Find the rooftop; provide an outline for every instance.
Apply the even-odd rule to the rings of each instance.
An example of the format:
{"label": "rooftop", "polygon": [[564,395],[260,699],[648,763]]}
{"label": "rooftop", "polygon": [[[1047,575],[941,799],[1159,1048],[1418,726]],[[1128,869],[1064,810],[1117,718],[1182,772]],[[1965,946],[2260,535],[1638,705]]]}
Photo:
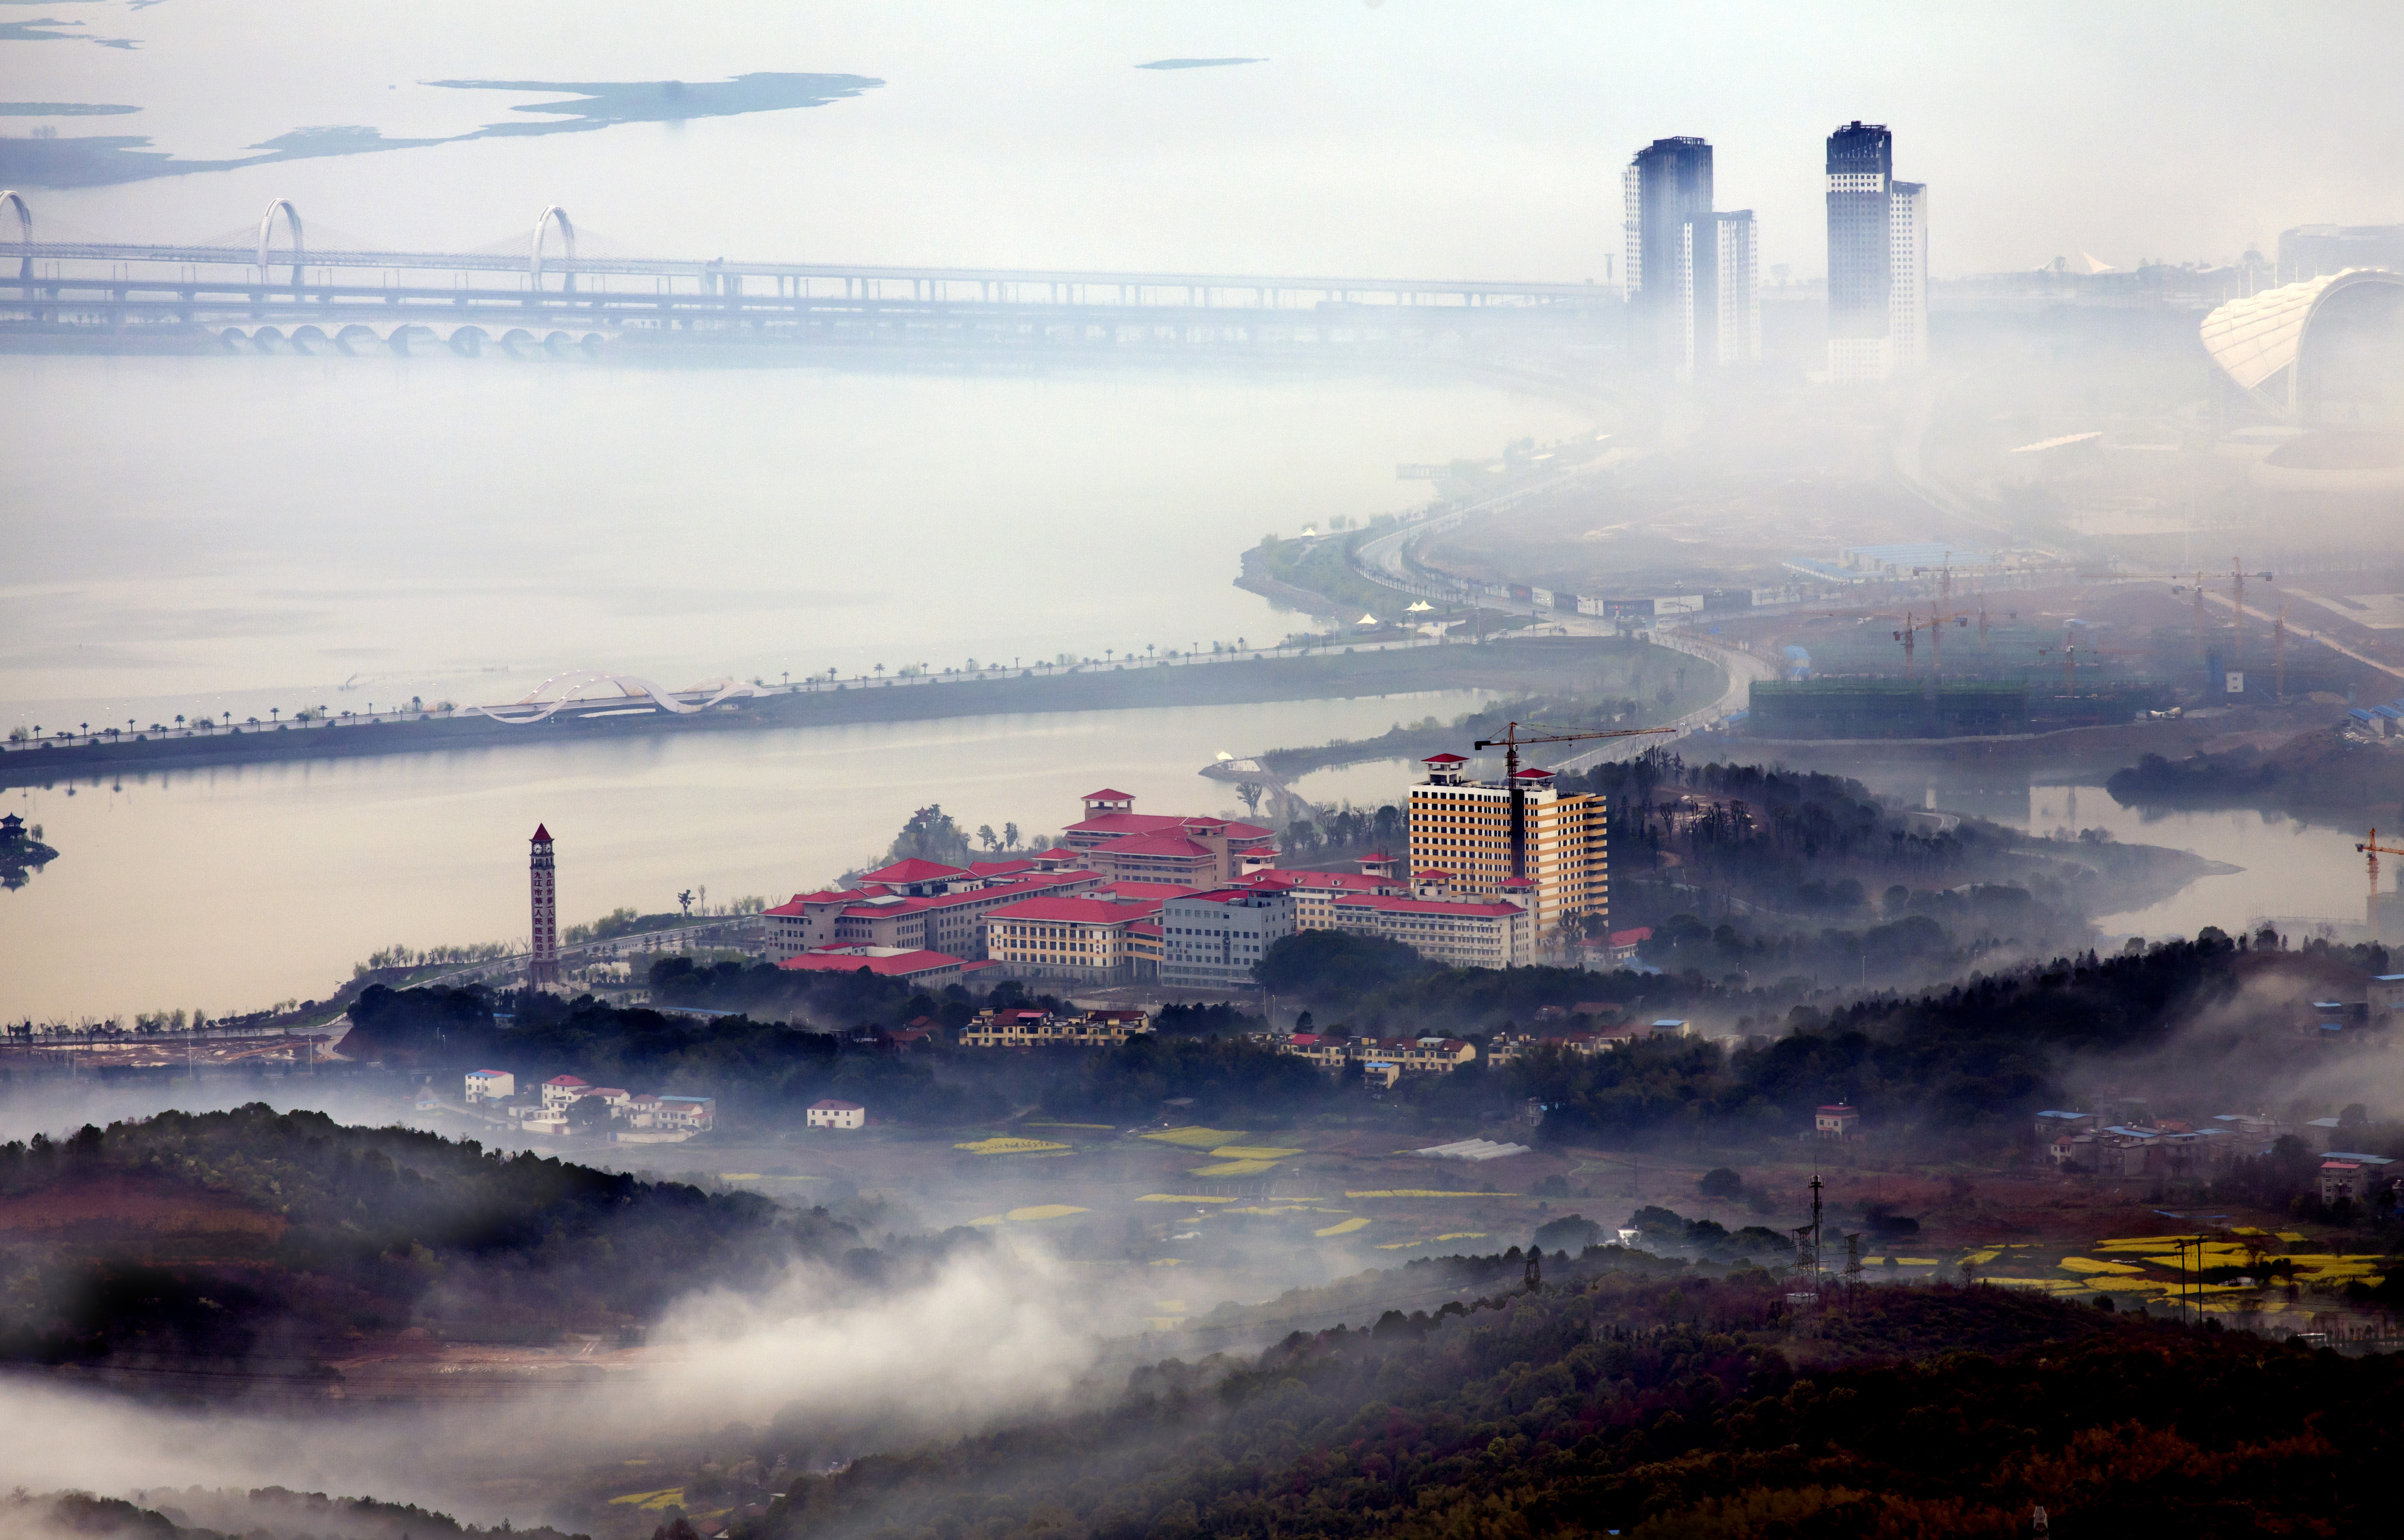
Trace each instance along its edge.
{"label": "rooftop", "polygon": [[885,955],[871,955],[866,952],[840,952],[810,951],[786,959],[778,965],[785,970],[846,973],[865,971],[878,976],[903,977],[961,966],[960,959],[930,950],[892,951],[879,948]]}

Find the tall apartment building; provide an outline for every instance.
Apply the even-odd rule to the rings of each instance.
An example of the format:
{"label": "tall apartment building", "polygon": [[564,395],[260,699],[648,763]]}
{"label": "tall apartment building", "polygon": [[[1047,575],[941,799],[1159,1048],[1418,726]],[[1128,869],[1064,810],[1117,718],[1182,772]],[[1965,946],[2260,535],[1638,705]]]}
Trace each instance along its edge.
{"label": "tall apartment building", "polygon": [[1683,377],[1760,361],[1761,346],[1759,272],[1754,220],[1751,210],[1710,214],[1685,222],[1681,231],[1676,285],[1678,303],[1678,369]]}
{"label": "tall apartment building", "polygon": [[1919,367],[1925,359],[1926,311],[1926,185],[1894,181],[1892,134],[1885,126],[1854,121],[1836,130],[1827,138],[1825,161],[1828,258],[1828,371],[1838,384],[1873,381]]}
{"label": "tall apartment building", "polygon": [[1707,141],[1692,135],[1658,139],[1636,153],[1623,177],[1627,225],[1626,278],[1630,315],[1630,333],[1639,357],[1674,366],[1684,354],[1684,312],[1679,292],[1680,259],[1688,223],[1710,217],[1713,197],[1712,148]]}
{"label": "tall apartment building", "polygon": [[1519,771],[1516,787],[1499,781],[1468,781],[1461,755],[1441,754],[1423,761],[1429,776],[1409,793],[1409,850],[1414,874],[1436,870],[1449,875],[1447,889],[1454,897],[1502,897],[1527,908],[1538,947],[1558,944],[1566,929],[1584,917],[1608,914],[1607,824],[1604,798],[1589,793],[1563,794],[1553,784],[1552,773],[1536,768]]}
{"label": "tall apartment building", "polygon": [[1890,267],[1888,357],[1892,372],[1914,371],[1926,364],[1927,300],[1926,185],[1921,183],[1891,182],[1889,204]]}

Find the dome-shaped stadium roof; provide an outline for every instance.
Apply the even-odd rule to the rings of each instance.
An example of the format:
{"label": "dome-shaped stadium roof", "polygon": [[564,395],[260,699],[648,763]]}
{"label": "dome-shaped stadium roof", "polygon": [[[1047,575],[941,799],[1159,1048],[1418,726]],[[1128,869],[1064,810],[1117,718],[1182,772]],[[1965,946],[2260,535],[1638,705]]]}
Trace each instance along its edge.
{"label": "dome-shaped stadium roof", "polygon": [[2201,329],[2201,341],[2212,359],[2241,386],[2251,391],[2295,363],[2305,329],[2314,312],[2332,292],[2361,283],[2404,286],[2404,274],[2379,269],[2352,269],[2274,288],[2221,305],[2205,316]]}

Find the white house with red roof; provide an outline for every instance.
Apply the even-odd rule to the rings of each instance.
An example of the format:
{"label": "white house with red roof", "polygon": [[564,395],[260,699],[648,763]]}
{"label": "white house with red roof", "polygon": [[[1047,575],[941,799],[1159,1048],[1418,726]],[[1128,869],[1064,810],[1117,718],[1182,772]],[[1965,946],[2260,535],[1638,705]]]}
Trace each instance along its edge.
{"label": "white house with red roof", "polygon": [[806,1127],[846,1129],[857,1129],[865,1127],[866,1110],[863,1104],[843,1099],[829,1098],[814,1102],[805,1111]]}
{"label": "white house with red roof", "polygon": [[543,1107],[547,1110],[563,1109],[594,1089],[589,1083],[572,1074],[560,1074],[543,1083],[540,1088]]}
{"label": "white house with red roof", "polygon": [[1288,893],[1293,900],[1296,930],[1336,930],[1335,903],[1346,898],[1366,895],[1402,895],[1410,891],[1407,884],[1396,878],[1373,875],[1279,869],[1261,872],[1244,880],[1239,886]]}
{"label": "white house with red roof", "polygon": [[510,1071],[493,1069],[482,1069],[467,1071],[465,1078],[464,1093],[466,1101],[471,1106],[480,1101],[500,1101],[510,1099],[515,1093],[514,1075]]}

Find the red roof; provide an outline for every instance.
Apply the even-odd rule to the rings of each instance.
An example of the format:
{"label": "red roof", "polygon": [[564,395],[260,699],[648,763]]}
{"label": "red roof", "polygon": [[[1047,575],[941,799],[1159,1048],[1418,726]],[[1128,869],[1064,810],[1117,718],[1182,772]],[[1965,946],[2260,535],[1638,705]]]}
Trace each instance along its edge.
{"label": "red roof", "polygon": [[811,1104],[810,1111],[852,1112],[865,1111],[862,1104],[837,1099],[823,1099]]}
{"label": "red roof", "polygon": [[875,975],[907,978],[924,973],[961,968],[960,959],[946,954],[922,949],[881,957],[811,951],[786,959],[778,965],[785,970],[847,973],[864,970]]}
{"label": "red roof", "polygon": [[1112,789],[1104,789],[1085,793],[1081,801],[1117,801],[1133,802],[1132,794]]}
{"label": "red roof", "polygon": [[999,861],[971,861],[968,870],[974,875],[989,879],[1000,878],[1032,871],[1034,866],[1033,861],[1021,859]]}
{"label": "red roof", "polygon": [[1554,775],[1553,771],[1532,767],[1516,772],[1517,778],[1549,778]]}
{"label": "red roof", "polygon": [[1067,833],[1114,836],[1152,834],[1192,829],[1204,829],[1223,834],[1237,843],[1273,838],[1273,831],[1264,826],[1208,817],[1136,814],[1131,812],[1111,812],[1087,819],[1068,826]]}
{"label": "red roof", "polygon": [[1186,885],[1174,883],[1130,880],[1120,880],[1104,884],[1097,891],[1110,894],[1123,900],[1148,902],[1183,896],[1196,890]]}
{"label": "red roof", "polygon": [[1858,1115],[1857,1110],[1851,1105],[1824,1105],[1817,1109],[1818,1113],[1828,1114]]}
{"label": "red roof", "polygon": [[543,1083],[548,1085],[569,1086],[582,1086],[589,1084],[580,1077],[570,1074],[562,1074]]}
{"label": "red roof", "polygon": [[863,875],[862,882],[894,885],[965,878],[972,875],[964,869],[916,858],[911,858]]}
{"label": "red roof", "polygon": [[1466,763],[1466,757],[1447,752],[1426,757],[1421,763]]}
{"label": "red roof", "polygon": [[1433,869],[1430,869],[1414,874],[1414,881],[1449,880],[1453,875],[1447,871]]}
{"label": "red roof", "polygon": [[1037,897],[998,908],[988,915],[987,919],[1091,924],[1108,924],[1156,915],[1161,905],[1158,901],[1118,901],[1083,897],[1052,898]]}
{"label": "red roof", "polygon": [[538,830],[532,837],[531,843],[540,844],[545,843],[552,843],[552,837],[548,834],[546,826],[538,823]]}
{"label": "red roof", "polygon": [[1101,852],[1113,857],[1127,856],[1191,857],[1211,859],[1213,855],[1209,848],[1180,833],[1163,833],[1134,835],[1113,841],[1101,848]]}
{"label": "red roof", "polygon": [[1653,933],[1651,927],[1640,927],[1634,929],[1611,932],[1609,938],[1610,945],[1616,946],[1632,945],[1650,939]]}

